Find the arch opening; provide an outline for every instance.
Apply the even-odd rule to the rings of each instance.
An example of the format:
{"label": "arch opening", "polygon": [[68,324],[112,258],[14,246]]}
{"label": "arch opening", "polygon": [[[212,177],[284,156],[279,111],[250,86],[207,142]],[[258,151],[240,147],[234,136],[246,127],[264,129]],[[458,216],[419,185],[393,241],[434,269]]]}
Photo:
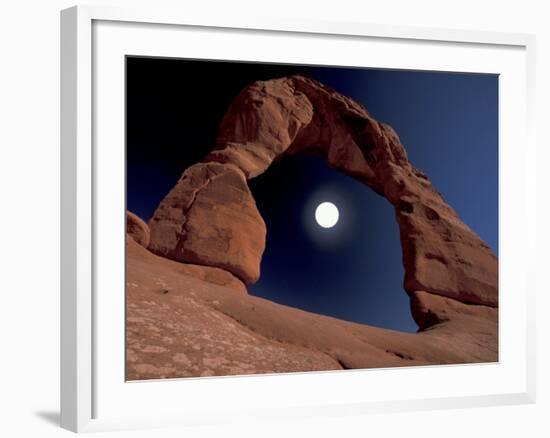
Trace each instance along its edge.
{"label": "arch opening", "polygon": [[[263,174],[249,180],[249,187],[267,228],[265,251],[262,256],[259,280],[248,288],[249,293],[282,304],[308,311],[359,323],[406,332],[415,332],[418,328],[411,315],[409,299],[403,289],[403,269],[398,227],[392,206],[385,199],[354,179],[328,166],[324,158],[305,154],[284,157],[271,165]],[[339,222],[332,228],[323,228],[315,221],[315,211],[318,205],[328,201],[334,203],[340,213]]]}
{"label": "arch opening", "polygon": [[479,304],[491,307],[498,307],[498,261],[491,249],[463,222],[433,186],[427,176],[410,162],[397,134],[391,127],[374,119],[363,106],[316,81],[299,75],[252,83],[240,93],[230,106],[222,121],[214,149],[201,162],[187,169],[180,180],[160,204],[150,222],[151,234],[150,250],[160,255],[180,261],[207,265],[227,270],[250,286],[260,278],[260,263],[265,247],[266,227],[249,188],[249,181],[263,173],[284,156],[309,153],[324,157],[329,166],[370,187],[393,205],[399,228],[404,270],[404,288],[411,298],[411,311],[421,330],[438,322],[431,315],[433,303],[427,303],[432,295],[449,298],[467,304]]}

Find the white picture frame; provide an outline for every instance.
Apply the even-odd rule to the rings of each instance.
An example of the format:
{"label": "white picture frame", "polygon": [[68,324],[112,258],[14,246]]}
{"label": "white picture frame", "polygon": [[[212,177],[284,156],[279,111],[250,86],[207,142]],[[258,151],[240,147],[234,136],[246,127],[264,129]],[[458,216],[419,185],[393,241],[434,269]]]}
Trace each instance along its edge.
{"label": "white picture frame", "polygon": [[[385,26],[362,23],[316,22],[305,19],[242,17],[228,21],[224,17],[195,15],[188,11],[138,10],[88,6],[75,6],[61,12],[61,401],[61,426],[74,432],[214,423],[250,418],[301,417],[316,415],[335,415],[527,403],[535,401],[534,287],[529,275],[532,269],[527,249],[534,244],[535,168],[533,128],[535,39],[533,35]],[[521,139],[522,146],[513,153],[501,153],[500,216],[507,218],[500,225],[500,240],[509,242],[501,252],[501,287],[505,298],[500,310],[500,340],[504,358],[493,368],[460,364],[451,368],[431,367],[391,370],[391,381],[400,382],[427,379],[458,379],[456,388],[448,393],[444,388],[426,393],[398,388],[385,398],[376,393],[375,379],[383,379],[387,370],[298,374],[283,376],[254,376],[125,383],[118,374],[106,371],[111,350],[117,371],[124,353],[112,350],[121,332],[120,307],[124,294],[110,307],[118,311],[105,311],[105,299],[97,300],[98,286],[112,282],[115,290],[121,285],[117,277],[100,268],[102,247],[98,240],[98,223],[112,220],[111,230],[124,235],[124,209],[118,217],[99,217],[97,206],[103,201],[104,185],[120,185],[123,169],[115,176],[120,157],[109,164],[95,152],[98,144],[120,139],[119,133],[108,138],[96,124],[101,123],[104,105],[99,88],[118,87],[124,79],[119,75],[105,87],[97,84],[110,73],[109,59],[124,54],[129,40],[133,45],[132,55],[142,44],[143,53],[152,54],[161,46],[167,49],[158,56],[170,56],[171,44],[163,44],[163,38],[178,29],[209,35],[233,31],[238,39],[270,37],[269,39],[307,38],[312,45],[317,38],[336,38],[339,44],[385,43],[426,50],[467,50],[484,49],[475,56],[480,71],[490,70],[510,78],[500,93],[517,106],[511,114],[505,105],[500,107],[502,145]],[[147,405],[148,416],[139,415],[139,402],[166,393],[171,401],[183,383],[188,391],[220,394],[220,404],[197,401],[191,410],[183,401],[169,411],[161,403],[155,411]],[[297,403],[291,403],[274,388],[302,385]],[[222,405],[224,393],[243,392],[244,396],[225,412]],[[363,379],[368,379],[373,393],[353,395],[351,391]],[[445,56],[437,62],[447,63],[445,69],[460,69],[460,56]],[[429,68],[430,63],[404,57],[403,68]],[[265,403],[259,398],[247,404],[244,398],[272,391],[270,403]],[[460,382],[461,376],[471,375],[478,386],[476,392]],[[102,333],[107,329],[116,331],[111,345]],[[510,318],[516,318],[516,332],[508,331]],[[307,398],[307,393],[320,385],[325,389]],[[120,408],[122,400],[134,402],[129,410]],[[109,116],[113,123],[120,120],[120,111]],[[130,34],[132,38],[121,37],[119,27]],[[112,235],[103,225],[99,225],[100,233]],[[524,234],[519,238],[513,232],[521,228]],[[123,90],[115,90],[114,98],[119,99]],[[233,55],[235,60],[245,56],[240,52]],[[505,353],[515,352],[513,362]],[[111,71],[121,73],[119,64]],[[515,168],[513,182],[509,176]],[[147,38],[139,38],[147,30]],[[255,49],[242,46],[243,51]]]}

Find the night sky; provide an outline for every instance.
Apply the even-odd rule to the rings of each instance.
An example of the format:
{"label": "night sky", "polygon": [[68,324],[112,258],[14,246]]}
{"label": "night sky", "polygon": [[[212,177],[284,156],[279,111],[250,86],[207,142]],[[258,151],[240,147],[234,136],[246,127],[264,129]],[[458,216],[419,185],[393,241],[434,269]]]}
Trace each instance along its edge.
{"label": "night sky", "polygon": [[[363,104],[375,118],[391,125],[399,135],[413,164],[425,172],[439,191],[465,222],[498,254],[498,76],[492,75],[239,63],[128,57],[127,65],[127,208],[147,221],[186,168],[202,159],[213,146],[221,118],[240,90],[252,82],[296,74],[312,77]],[[352,321],[404,331],[416,331],[417,327],[411,316],[408,297],[403,289],[403,271],[398,229],[393,209],[387,201],[362,184],[328,167],[322,158],[305,156],[284,157],[262,175],[250,181],[250,186],[267,227],[266,250],[262,259],[260,280],[250,288],[250,293],[287,305]],[[340,212],[340,220],[334,228],[323,229],[314,221],[315,206],[324,201],[334,202]]]}

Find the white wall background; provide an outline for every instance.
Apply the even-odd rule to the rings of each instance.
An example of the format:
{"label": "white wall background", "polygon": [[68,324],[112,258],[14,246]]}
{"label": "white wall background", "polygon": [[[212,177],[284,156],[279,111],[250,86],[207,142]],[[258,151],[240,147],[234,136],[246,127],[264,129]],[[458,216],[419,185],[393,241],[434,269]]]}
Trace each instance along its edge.
{"label": "white wall background", "polygon": [[[69,432],[58,429],[59,305],[59,10],[73,5],[73,1],[57,0],[4,1],[0,6],[0,231],[0,435],[7,437],[33,437],[68,436]],[[241,13],[380,23],[537,33],[537,61],[538,193],[539,222],[538,265],[538,402],[534,405],[370,416],[358,418],[316,419],[263,426],[261,431],[254,424],[194,429],[111,433],[105,436],[195,436],[200,437],[239,436],[291,437],[300,436],[405,436],[409,437],[522,436],[537,437],[550,436],[550,386],[548,377],[550,344],[547,335],[550,331],[546,310],[550,305],[544,273],[548,270],[549,220],[547,201],[549,188],[547,122],[550,118],[549,104],[550,60],[550,13],[545,10],[546,1],[526,0],[513,2],[482,0],[439,1],[435,0],[340,0],[328,2],[310,0],[279,0],[267,2],[241,0],[157,1],[95,1],[99,4],[193,8],[229,16]]]}

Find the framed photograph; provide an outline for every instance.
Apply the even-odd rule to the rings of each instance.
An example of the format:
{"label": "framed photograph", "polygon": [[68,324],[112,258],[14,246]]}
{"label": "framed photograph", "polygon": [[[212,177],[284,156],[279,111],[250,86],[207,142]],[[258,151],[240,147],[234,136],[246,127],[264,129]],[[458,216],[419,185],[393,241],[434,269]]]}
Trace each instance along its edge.
{"label": "framed photograph", "polygon": [[534,146],[532,136],[534,37],[525,35],[285,19],[199,17],[188,14],[77,6],[61,12],[62,225],[61,424],[70,431],[86,431],[216,423],[253,417],[260,419],[523,403],[534,402],[534,317],[529,250],[534,241]]}

